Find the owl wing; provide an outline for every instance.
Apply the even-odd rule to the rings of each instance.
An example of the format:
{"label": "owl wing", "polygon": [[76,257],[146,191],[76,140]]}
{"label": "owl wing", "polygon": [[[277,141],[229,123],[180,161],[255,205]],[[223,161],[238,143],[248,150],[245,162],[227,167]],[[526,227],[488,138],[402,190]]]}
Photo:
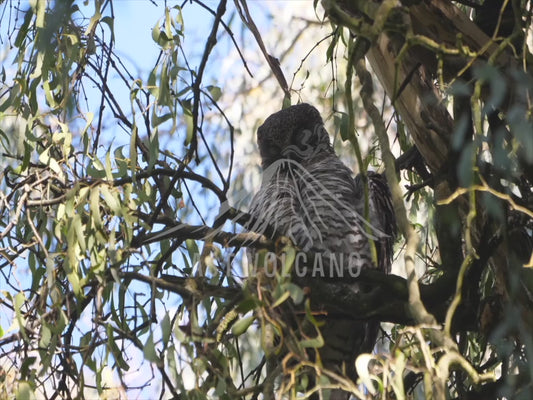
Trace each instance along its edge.
{"label": "owl wing", "polygon": [[[387,273],[390,272],[393,254],[393,246],[397,233],[397,227],[391,193],[385,178],[382,174],[369,171],[367,172],[369,200],[369,222],[373,227],[376,232],[377,240],[375,240],[379,269]],[[362,197],[364,192],[364,184],[362,176],[360,174],[355,177],[356,192],[358,195],[357,202],[363,206],[364,198]]]}

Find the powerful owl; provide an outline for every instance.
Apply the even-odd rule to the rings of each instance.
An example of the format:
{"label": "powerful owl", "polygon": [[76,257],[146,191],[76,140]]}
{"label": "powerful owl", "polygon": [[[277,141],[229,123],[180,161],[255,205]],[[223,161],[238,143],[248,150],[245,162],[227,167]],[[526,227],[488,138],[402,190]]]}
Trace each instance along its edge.
{"label": "powerful owl", "polygon": [[[362,289],[353,279],[362,269],[377,268],[389,273],[396,225],[389,189],[383,177],[375,172],[353,178],[351,171],[336,155],[320,115],[316,108],[308,104],[299,104],[280,111],[267,118],[257,131],[257,140],[262,162],[263,175],[261,188],[254,198],[250,208],[252,222],[249,228],[256,232],[267,233],[271,238],[282,236],[290,238],[302,256],[296,258],[293,273],[296,282],[306,286],[310,283],[313,307],[320,309],[325,302],[320,297],[327,293],[327,302],[330,306],[337,296],[346,296]],[[357,320],[351,313],[339,309],[321,314],[325,322],[320,330],[325,344],[317,351],[324,367],[356,380],[355,359],[359,353],[372,351],[379,329],[379,323]],[[329,398],[333,400],[349,399],[349,393],[334,389]],[[316,291],[323,284],[326,289]],[[321,295],[313,297],[313,291]],[[327,288],[342,288],[333,291]]]}

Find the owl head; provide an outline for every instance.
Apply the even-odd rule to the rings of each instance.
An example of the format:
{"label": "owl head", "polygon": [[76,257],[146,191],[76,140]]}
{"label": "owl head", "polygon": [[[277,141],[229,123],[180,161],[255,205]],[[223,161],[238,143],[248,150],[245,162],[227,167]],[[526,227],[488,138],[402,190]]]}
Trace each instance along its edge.
{"label": "owl head", "polygon": [[331,146],[329,136],[323,125],[323,121],[317,109],[307,103],[301,103],[287,108],[270,115],[258,129],[257,134],[257,140],[262,160],[262,167],[266,170],[274,161],[289,159],[301,163],[313,160],[324,154],[329,154],[334,151]]}

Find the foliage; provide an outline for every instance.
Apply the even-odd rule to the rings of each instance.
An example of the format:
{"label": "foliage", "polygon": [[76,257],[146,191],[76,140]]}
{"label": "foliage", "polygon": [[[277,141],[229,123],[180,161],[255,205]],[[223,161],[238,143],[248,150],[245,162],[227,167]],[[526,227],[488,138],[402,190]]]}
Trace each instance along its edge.
{"label": "foliage", "polygon": [[[291,49],[305,31],[323,35],[299,54],[274,54],[270,33],[253,19],[247,1],[219,2],[214,9],[198,1],[161,7],[161,18],[153,23],[152,38],[159,55],[147,77],[134,72],[116,50],[116,25],[121,18],[111,0],[94,2],[87,18],[87,6],[75,1],[34,1],[27,5],[13,0],[0,3],[1,40],[10,46],[0,72],[1,201],[0,206],[0,397],[121,398],[152,395],[180,398],[275,398],[313,392],[307,372],[317,370],[319,388],[344,387],[360,398],[529,398],[532,382],[532,223],[531,185],[533,181],[532,56],[530,49],[532,6],[531,1],[435,2],[414,1],[352,2],[324,0],[325,22],[320,21],[321,6],[286,48]],[[402,230],[394,271],[406,277],[366,273],[359,278],[377,289],[339,305],[359,318],[387,322],[378,353],[359,357],[357,367],[364,389],[310,361],[308,354],[321,345],[320,321],[313,312],[308,293],[290,281],[290,271],[256,271],[246,260],[243,247],[276,250],[290,261],[295,249],[282,238],[273,242],[258,233],[243,231],[245,201],[234,203],[232,190],[246,188],[250,161],[235,156],[242,144],[252,142],[250,128],[265,116],[264,98],[274,99],[273,112],[291,97],[322,105],[330,130],[347,143],[335,142],[343,157],[364,170],[370,165],[385,170],[394,195],[396,214]],[[188,6],[202,9],[212,18],[198,58],[185,49]],[[231,47],[243,86],[217,75],[218,48],[226,56]],[[266,72],[259,100],[243,87],[252,68]],[[236,104],[254,103],[255,117],[240,122]],[[332,82],[323,82],[311,56],[333,71]],[[253,38],[260,49],[253,58],[241,47]],[[289,63],[295,71],[290,86],[282,73]],[[295,312],[303,312],[306,318],[294,320]]]}

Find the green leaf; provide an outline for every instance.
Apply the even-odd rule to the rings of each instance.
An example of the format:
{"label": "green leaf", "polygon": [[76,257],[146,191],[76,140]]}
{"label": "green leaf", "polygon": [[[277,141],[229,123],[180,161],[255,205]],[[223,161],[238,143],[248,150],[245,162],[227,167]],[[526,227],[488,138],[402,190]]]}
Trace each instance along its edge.
{"label": "green leaf", "polygon": [[133,176],[135,176],[135,175],[137,168],[137,127],[135,124],[132,129],[129,148],[130,152],[130,169]]}
{"label": "green leaf", "polygon": [[57,174],[59,179],[64,182],[64,174],[60,166],[57,161],[54,158],[50,157],[50,154],[51,146],[46,149],[40,154],[39,159],[42,163],[49,166],[51,170]]}
{"label": "green leaf", "polygon": [[274,308],[280,305],[287,300],[290,296],[290,292],[288,291],[283,291],[280,297],[276,299],[276,301],[272,304],[272,308]]}
{"label": "green leaf", "polygon": [[76,237],[81,250],[84,251],[86,250],[86,238],[87,238],[85,230],[85,226],[83,223],[81,216],[79,214],[75,215],[71,222],[71,227],[74,231],[74,233]]}
{"label": "green leaf", "polygon": [[14,304],[16,317],[19,328],[21,333],[23,337],[27,342],[28,339],[27,334],[25,329],[26,323],[24,316],[22,314],[22,309],[24,305],[26,299],[23,292],[19,292],[15,295],[14,300]]}
{"label": "green leaf", "polygon": [[290,277],[291,275],[292,268],[295,260],[296,255],[296,251],[294,247],[291,245],[287,245],[284,249],[282,260],[282,277]]}
{"label": "green leaf", "polygon": [[42,348],[47,349],[49,346],[52,334],[52,333],[47,324],[43,323],[40,332],[39,346]]}
{"label": "green leaf", "polygon": [[282,109],[285,109],[291,106],[291,100],[288,94],[285,94],[282,103]]}
{"label": "green leaf", "polygon": [[404,353],[396,349],[394,358],[395,362],[395,367],[394,369],[395,373],[392,378],[391,385],[393,389],[397,399],[405,398],[404,393],[405,395],[404,380],[403,382],[404,371],[407,364],[407,359]]}
{"label": "green leaf", "polygon": [[372,395],[376,395],[376,389],[374,386],[373,381],[376,377],[372,374],[370,374],[369,369],[369,364],[373,358],[371,354],[362,353],[358,356],[356,360],[356,369],[359,377],[362,381],[365,387]]}
{"label": "green leaf", "polygon": [[66,275],[72,287],[74,293],[78,298],[82,293],[82,287],[77,271],[74,270]]}
{"label": "green leaf", "polygon": [[93,178],[98,179],[103,179],[106,175],[105,176],[105,171],[103,165],[100,160],[96,159],[93,159],[91,163],[87,166],[87,175]]}
{"label": "green leaf", "polygon": [[50,82],[49,80],[45,80],[43,83],[43,88],[45,93],[45,97],[49,106],[52,108],[56,108],[58,105],[55,99],[54,95],[53,90],[51,87]]}
{"label": "green leaf", "polygon": [[[95,12],[91,18],[85,32],[86,35],[90,35],[93,30],[94,30],[94,26],[100,21],[101,15],[100,9],[99,9],[97,5],[95,8]],[[99,2],[95,3],[98,4],[98,3]]]}
{"label": "green leaf", "polygon": [[178,25],[179,23],[179,28],[182,29],[183,29],[184,24],[181,6],[177,5],[172,8],[176,9],[178,11],[175,20]]}
{"label": "green leaf", "polygon": [[152,115],[151,122],[151,126],[154,128],[158,126],[167,121],[173,117],[173,113],[169,112],[164,114],[160,116],[157,113],[155,109],[154,108]]}
{"label": "green leaf", "polygon": [[191,261],[191,268],[194,268],[194,263],[198,262],[200,258],[200,254],[196,241],[192,239],[187,239],[186,241],[186,245],[188,252],[189,258]]}
{"label": "green leaf", "polygon": [[172,25],[171,20],[170,9],[167,7],[165,10],[165,33],[168,38],[172,37],[171,27]]}
{"label": "green leaf", "polygon": [[331,42],[326,51],[326,58],[328,62],[332,61],[333,59],[333,54],[340,36],[341,35],[337,32],[335,32]]}
{"label": "green leaf", "polygon": [[160,105],[171,106],[171,97],[169,84],[168,73],[168,63],[165,62],[162,67],[160,80],[159,87],[158,104]]}
{"label": "green leaf", "polygon": [[172,332],[171,321],[168,313],[165,313],[165,315],[162,320],[161,323],[162,339],[163,345],[167,345],[169,341],[171,332]]}
{"label": "green leaf", "polygon": [[323,337],[319,334],[317,337],[304,339],[299,342],[302,347],[307,348],[318,348],[323,347],[325,342],[324,341]]}
{"label": "green leaf", "polygon": [[159,156],[159,134],[157,130],[155,130],[151,136],[148,144],[149,146],[149,164],[148,169],[154,168],[153,167],[157,161]]}
{"label": "green leaf", "polygon": [[111,33],[111,37],[114,42],[115,37],[114,34],[114,19],[109,16],[105,16],[100,20],[102,24],[103,23],[107,24],[109,28]]}
{"label": "green leaf", "polygon": [[240,319],[233,325],[232,330],[233,335],[238,336],[239,336],[246,332],[246,331],[252,324],[255,320],[255,316],[251,315]]}
{"label": "green leaf", "polygon": [[257,307],[259,302],[257,298],[251,296],[246,298],[242,301],[239,304],[236,308],[237,311],[243,314],[253,310]]}
{"label": "green leaf", "polygon": [[[157,84],[157,79],[156,81],[157,75],[157,66],[150,72],[147,83],[147,88],[153,97],[158,98],[159,96],[159,87]],[[134,91],[133,90],[132,93],[132,97],[134,93]]]}
{"label": "green leaf", "polygon": [[341,112],[340,113],[340,117],[336,115],[335,116],[335,120],[337,121],[339,128],[339,132],[343,141],[345,141],[349,140],[350,136],[349,121],[349,117],[347,113]]}
{"label": "green leaf", "polygon": [[305,296],[302,288],[295,284],[290,282],[289,282],[284,285],[284,288],[289,292],[290,296],[295,304],[299,304],[303,301]]}
{"label": "green leaf", "polygon": [[152,39],[153,39],[155,43],[159,44],[159,40],[161,33],[160,24],[160,20],[158,20],[152,29],[151,33]]}
{"label": "green leaf", "polygon": [[116,344],[114,337],[114,332],[111,324],[106,325],[107,340],[107,344],[117,363],[120,368],[126,371],[129,370],[129,365],[125,361],[122,356],[122,352]]}
{"label": "green leaf", "polygon": [[70,225],[68,230],[67,237],[67,260],[69,262],[64,265],[68,273],[77,265],[80,259],[80,250],[75,228]]}
{"label": "green leaf", "polygon": [[45,13],[47,5],[47,2],[44,0],[32,0],[30,3],[32,8],[36,11],[36,22],[35,24],[37,28],[44,28],[45,24]]}
{"label": "green leaf", "polygon": [[32,79],[29,86],[28,97],[31,113],[35,115],[38,111],[38,98],[37,89],[40,82],[40,79],[36,78]]}
{"label": "green leaf", "polygon": [[153,335],[151,332],[144,346],[143,351],[145,357],[148,361],[156,363],[159,363],[160,361],[159,357],[156,352],[155,345],[153,339]]}
{"label": "green leaf", "polygon": [[116,197],[116,193],[112,193],[110,188],[109,187],[105,185],[101,185],[100,190],[101,193],[106,203],[113,212],[114,214],[118,216],[122,215],[122,211],[120,202],[117,196]]}
{"label": "green leaf", "polygon": [[20,48],[25,38],[27,37],[28,33],[28,28],[31,21],[33,17],[33,11],[30,9],[26,11],[23,23],[20,26],[14,43],[15,47],[16,47]]}
{"label": "green leaf", "polygon": [[91,217],[93,222],[97,228],[101,228],[103,225],[102,217],[100,211],[100,192],[99,188],[95,188],[90,191],[89,200],[89,208],[91,212]]}
{"label": "green leaf", "polygon": [[161,28],[161,23],[162,19],[159,19],[156,23],[156,24],[152,29],[152,38],[160,47],[165,48],[168,46],[169,38],[165,32]]}
{"label": "green leaf", "polygon": [[105,166],[106,178],[108,181],[112,181],[113,180],[113,176],[112,169],[113,169],[111,160],[111,156],[110,152],[107,152],[105,158]]}
{"label": "green leaf", "polygon": [[193,120],[192,116],[186,113],[185,112],[183,117],[185,121],[186,127],[186,136],[185,145],[189,145],[192,141],[193,137],[193,131],[194,133],[193,126]]}
{"label": "green leaf", "polygon": [[222,95],[221,87],[210,85],[206,87],[206,88],[210,94],[213,99],[214,102],[217,102],[220,98]]}
{"label": "green leaf", "polygon": [[25,381],[19,381],[17,386],[16,395],[16,400],[32,400],[36,398],[32,387],[30,383]]}

